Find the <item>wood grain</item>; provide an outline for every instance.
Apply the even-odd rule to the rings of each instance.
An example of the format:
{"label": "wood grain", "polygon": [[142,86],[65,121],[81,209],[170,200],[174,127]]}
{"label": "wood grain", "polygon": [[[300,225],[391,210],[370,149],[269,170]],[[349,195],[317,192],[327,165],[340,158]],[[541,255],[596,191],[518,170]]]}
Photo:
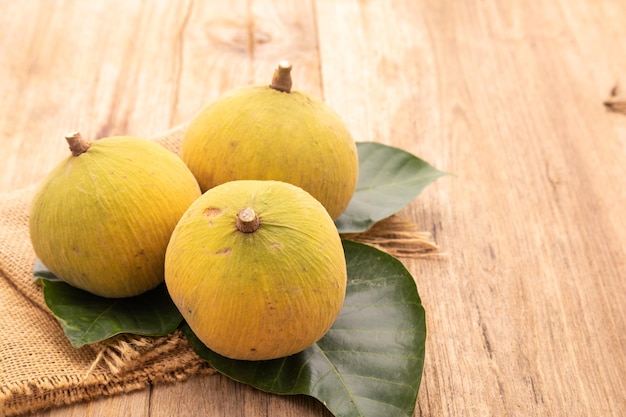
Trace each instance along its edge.
{"label": "wood grain", "polygon": [[[402,214],[432,233],[445,254],[439,258],[403,260],[415,277],[427,314],[428,334],[426,364],[415,416],[621,416],[626,414],[626,310],[626,116],[607,111],[603,104],[626,73],[626,4],[615,0],[554,2],[450,1],[291,1],[82,1],[1,0],[0,75],[0,191],[11,191],[35,183],[67,153],[61,139],[66,131],[79,129],[89,138],[123,133],[148,137],[191,118],[200,107],[225,91],[242,84],[267,82],[278,59],[293,61],[297,87],[324,98],[343,117],[357,140],[382,142],[408,150],[452,174],[429,186]],[[331,415],[309,398],[271,396],[216,375],[36,414],[42,416],[102,416],[241,415],[316,416]]]}

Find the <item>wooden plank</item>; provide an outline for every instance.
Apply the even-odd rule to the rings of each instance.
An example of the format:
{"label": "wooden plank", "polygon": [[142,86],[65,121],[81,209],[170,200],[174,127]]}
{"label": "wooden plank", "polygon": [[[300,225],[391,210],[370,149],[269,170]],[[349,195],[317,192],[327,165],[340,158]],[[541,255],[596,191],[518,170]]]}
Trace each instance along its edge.
{"label": "wooden plank", "polygon": [[293,63],[294,89],[300,89],[317,96],[322,96],[317,47],[315,19],[310,2],[286,1],[279,2],[238,0],[226,2],[194,2],[184,28],[180,31],[181,53],[181,67],[178,88],[178,99],[173,107],[175,114],[172,126],[187,122],[201,108],[228,90],[250,84],[269,84],[274,70],[282,59]]}
{"label": "wooden plank", "polygon": [[[0,91],[8,92],[2,112],[12,117],[0,119],[4,130],[17,125],[14,135],[2,141],[2,146],[10,146],[10,164],[2,166],[3,191],[17,189],[36,182],[67,153],[66,145],[57,143],[67,131],[80,128],[86,138],[125,134],[149,137],[175,125],[186,122],[205,104],[231,88],[253,83],[269,84],[274,70],[281,59],[293,61],[294,87],[322,97],[313,6],[297,1],[275,3],[266,1],[196,2],[148,2],[123,0],[111,2],[28,2],[11,12],[6,20],[9,35],[1,47],[16,55],[9,58],[13,66],[1,66],[5,76]],[[270,396],[218,375],[194,378],[180,385],[158,385],[150,389],[42,412],[37,416],[184,415],[191,410],[198,415],[258,415],[260,411],[287,416],[329,415],[322,405],[310,398]],[[34,139],[27,143],[19,139],[32,126]],[[38,20],[28,25],[30,14],[38,14]],[[8,111],[16,105],[24,112],[18,114]],[[19,169],[27,161],[30,169]],[[80,26],[68,25],[68,22],[80,22]]]}
{"label": "wooden plank", "polygon": [[[626,73],[626,5],[613,0],[522,3],[493,0],[470,2],[397,1],[392,4],[373,1],[208,1],[154,2],[123,0],[100,2],[27,0],[22,2],[1,0],[0,109],[0,191],[14,190],[35,183],[68,152],[61,140],[66,131],[79,129],[88,137],[118,134],[149,136],[189,119],[200,107],[230,88],[249,83],[266,83],[280,58],[293,61],[296,87],[324,98],[343,117],[357,140],[373,140],[401,147],[456,175],[438,180],[402,213],[433,234],[446,255],[436,259],[403,260],[416,278],[427,313],[428,334],[426,366],[416,416],[512,415],[598,415],[616,417],[625,414],[626,293],[626,116],[606,111],[603,102]],[[41,413],[36,416],[181,415],[331,415],[312,399],[268,395],[220,376],[209,376]]]}
{"label": "wooden plank", "polygon": [[[30,0],[19,4],[2,2],[13,11],[2,14],[3,26],[2,49],[9,51],[0,70],[2,79],[1,130],[5,135],[3,143],[16,158],[0,168],[1,190],[16,189],[38,181],[68,152],[62,136],[69,131],[80,130],[86,138],[94,139],[105,136],[125,134],[147,137],[170,126],[172,119],[170,107],[176,92],[177,60],[177,30],[185,19],[188,7],[171,7],[163,2],[152,4],[138,1],[90,2],[70,1],[66,3]],[[17,169],[25,165],[31,170]]]}
{"label": "wooden plank", "polygon": [[[185,383],[153,388],[151,399],[151,417],[167,417],[175,415],[186,416],[260,416],[268,415],[286,417],[333,417],[321,404],[312,398],[303,396],[279,396],[267,394],[243,384],[238,383],[220,375],[205,377],[195,377]],[[172,401],[172,398],[185,398],[189,401]]]}
{"label": "wooden plank", "polygon": [[[409,261],[426,304],[429,332],[426,367],[417,415],[622,415],[626,409],[623,378],[626,368],[623,337],[626,324],[622,302],[624,298],[625,219],[624,148],[602,107],[597,86],[607,83],[605,71],[594,66],[601,59],[616,67],[611,58],[594,51],[594,41],[578,46],[591,30],[593,40],[608,40],[622,25],[604,23],[621,21],[626,11],[614,3],[578,2],[574,8],[560,3],[506,4],[499,2],[407,2],[388,8],[377,2],[318,2],[320,43],[326,98],[342,111],[361,139],[380,140],[412,150],[457,176],[441,180],[418,199],[406,213],[431,230],[449,256],[440,261]],[[403,120],[414,120],[413,131]],[[394,69],[390,76],[380,68]],[[351,88],[329,88],[329,84]]]}

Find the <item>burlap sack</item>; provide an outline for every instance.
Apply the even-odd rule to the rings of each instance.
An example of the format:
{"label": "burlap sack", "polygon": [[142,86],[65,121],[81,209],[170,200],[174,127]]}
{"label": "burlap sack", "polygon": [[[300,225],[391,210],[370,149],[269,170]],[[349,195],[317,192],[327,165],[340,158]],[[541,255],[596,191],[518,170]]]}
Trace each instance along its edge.
{"label": "burlap sack", "polygon": [[[210,373],[214,371],[192,351],[181,334],[175,333],[166,337],[150,338],[134,336],[121,336],[107,342],[76,349],[71,346],[59,325],[47,309],[43,300],[41,289],[32,282],[32,269],[35,258],[30,242],[28,230],[28,211],[35,187],[0,196],[0,408],[0,416],[11,416],[46,408],[144,388],[153,383],[183,380],[196,373]],[[178,152],[184,129],[182,125],[154,139],[174,152]]]}
{"label": "burlap sack", "polygon": [[[154,383],[182,381],[194,374],[209,374],[215,372],[194,353],[179,331],[165,337],[152,338],[126,335],[117,337],[104,343],[96,344],[77,349],[72,347],[56,320],[49,312],[43,300],[41,289],[32,282],[32,269],[35,258],[30,242],[28,228],[28,211],[35,187],[0,196],[0,417],[17,415],[29,412],[144,388]],[[378,225],[369,232],[352,238],[377,246],[399,256],[410,256],[434,253],[436,247],[411,223],[392,217]],[[185,126],[179,126],[156,138],[157,142],[178,154]]]}

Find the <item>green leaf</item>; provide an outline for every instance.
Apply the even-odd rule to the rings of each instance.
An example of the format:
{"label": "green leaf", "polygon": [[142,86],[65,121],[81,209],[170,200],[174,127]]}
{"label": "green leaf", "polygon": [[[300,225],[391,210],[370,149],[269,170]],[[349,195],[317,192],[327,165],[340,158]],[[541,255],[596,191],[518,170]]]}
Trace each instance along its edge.
{"label": "green leaf", "polygon": [[386,218],[400,211],[407,205],[428,185],[446,173],[438,170],[419,158],[403,150],[374,142],[358,142],[357,147],[359,158],[359,176],[355,193],[346,210],[335,222],[340,233],[358,233],[366,231],[377,222]]}
{"label": "green leaf", "polygon": [[319,341],[301,353],[289,357],[268,361],[239,361],[228,359],[211,351],[197,338],[185,323],[183,328],[193,348],[218,371],[235,380],[249,384],[263,391],[278,394],[303,394],[318,398],[336,417],[401,416],[409,417],[413,415],[423,370],[426,331],[425,314],[413,278],[398,259],[371,247],[351,241],[343,241],[348,268],[348,287],[343,309],[329,332]]}
{"label": "green leaf", "polygon": [[177,328],[182,321],[182,317],[171,300],[164,284],[139,296],[126,298],[104,298],[73,287],[59,280],[40,263],[35,266],[35,276],[43,286],[43,294],[46,304],[61,325],[66,335],[74,347],[80,347],[84,345],[101,341],[122,333],[127,333],[148,336],[161,336],[169,334]]}

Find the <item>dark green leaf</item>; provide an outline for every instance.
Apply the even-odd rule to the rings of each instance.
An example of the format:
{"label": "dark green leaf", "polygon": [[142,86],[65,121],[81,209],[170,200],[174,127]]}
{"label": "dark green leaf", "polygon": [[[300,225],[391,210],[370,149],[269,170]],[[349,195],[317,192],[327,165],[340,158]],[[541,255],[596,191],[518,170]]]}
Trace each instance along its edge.
{"label": "dark green leaf", "polygon": [[74,347],[79,347],[84,345],[101,341],[122,333],[127,333],[148,336],[160,336],[169,334],[181,324],[182,317],[171,300],[164,284],[139,296],[126,298],[104,298],[76,288],[57,279],[40,264],[35,267],[35,276],[43,286],[43,293],[46,304],[61,325],[66,335]]}
{"label": "dark green leaf", "polygon": [[335,222],[340,233],[358,233],[366,231],[377,222],[386,218],[400,211],[414,199],[422,190],[426,186],[447,173],[436,169],[424,161],[409,153],[400,149],[373,142],[359,142],[357,146],[359,157],[359,177],[355,193],[346,210]]}
{"label": "dark green leaf", "polygon": [[193,348],[218,371],[233,379],[253,386],[267,392],[279,394],[304,394],[318,398],[336,417],[377,416],[412,416],[422,375],[426,332],[424,311],[413,279],[402,263],[390,255],[368,246],[350,241],[343,241],[348,267],[348,286],[344,307],[330,331],[319,341],[301,353],[285,358],[268,361],[236,361],[225,358],[211,351],[198,340],[186,324],[182,326]]}

